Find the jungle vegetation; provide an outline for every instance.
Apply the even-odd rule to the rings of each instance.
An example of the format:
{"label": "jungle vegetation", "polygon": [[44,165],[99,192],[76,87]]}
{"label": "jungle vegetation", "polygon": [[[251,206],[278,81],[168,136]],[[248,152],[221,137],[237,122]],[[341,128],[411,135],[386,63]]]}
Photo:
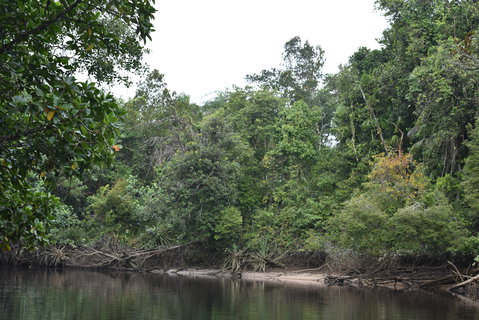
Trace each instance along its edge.
{"label": "jungle vegetation", "polygon": [[[291,251],[319,250],[324,251],[345,250],[373,256],[458,254],[476,257],[479,246],[479,8],[475,0],[376,0],[376,4],[391,22],[380,40],[381,49],[359,48],[336,74],[323,74],[324,50],[296,36],[285,43],[282,66],[245,76],[250,85],[225,90],[203,105],[191,103],[188,96],[170,91],[161,72],[143,68],[144,43],[152,33],[153,4],[149,1],[101,0],[17,1],[4,2],[0,7],[0,237],[1,249],[8,250],[15,245],[30,247],[49,244],[76,246],[93,243],[103,237],[112,237],[134,247],[149,247],[202,240],[208,249],[232,253],[244,250],[266,255]],[[144,72],[134,99],[121,102],[103,89],[102,85],[126,80],[123,70]],[[78,72],[86,73],[96,82],[78,81]]]}

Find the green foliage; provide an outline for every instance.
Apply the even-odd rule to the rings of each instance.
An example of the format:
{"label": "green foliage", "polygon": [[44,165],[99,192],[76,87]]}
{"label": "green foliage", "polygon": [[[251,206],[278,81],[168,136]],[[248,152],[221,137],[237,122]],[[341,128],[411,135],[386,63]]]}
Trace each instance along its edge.
{"label": "green foliage", "polygon": [[477,210],[479,209],[479,125],[478,127],[479,121],[476,121],[476,125],[475,128],[470,127],[470,139],[466,144],[468,148],[470,153],[465,162],[463,173],[463,185],[465,194],[465,198],[466,202],[470,205],[472,209]]}
{"label": "green foliage", "polygon": [[479,130],[477,124],[479,123],[477,120],[475,128],[469,126],[469,134],[470,132],[469,141],[465,144],[469,150],[469,156],[465,159],[465,163],[463,172],[462,183],[461,185],[464,190],[464,200],[468,208],[468,212],[467,217],[475,236],[477,236],[477,232],[479,225]]}
{"label": "green foliage", "polygon": [[87,180],[84,175],[81,180],[78,176],[72,176],[68,177],[59,177],[57,181],[56,187],[53,193],[60,198],[62,202],[68,206],[72,207],[76,212],[83,212],[86,208],[88,204],[85,194],[86,196],[89,192],[89,188],[87,184],[86,185]]}
{"label": "green foliage", "polygon": [[307,161],[315,158],[319,144],[318,137],[316,133],[317,114],[304,103],[300,101],[295,103],[290,107],[283,110],[281,117],[278,121],[276,131],[278,140],[274,148],[267,153],[264,160],[267,166],[271,166],[273,162],[280,166],[283,165],[292,165],[300,161],[308,162]]}
{"label": "green foliage", "polygon": [[284,250],[294,250],[301,249],[307,236],[306,230],[317,227],[323,223],[326,219],[321,217],[321,214],[318,209],[319,203],[311,199],[307,199],[306,203],[296,202],[282,207],[270,206],[265,209],[257,210],[254,215],[250,226],[248,232],[245,236],[248,246],[253,247],[257,247],[261,241],[265,241]]}
{"label": "green foliage", "polygon": [[391,27],[385,30],[380,41],[383,47],[380,51],[361,48],[351,57],[348,65],[344,66],[338,74],[332,77],[328,84],[338,100],[335,118],[338,139],[341,145],[351,149],[359,162],[363,156],[396,150],[400,152],[411,151],[418,161],[424,162],[426,171],[435,178],[448,174],[455,174],[461,167],[461,163],[466,154],[462,145],[466,137],[465,128],[473,119],[477,103],[477,67],[474,62],[477,58],[477,42],[475,33],[479,25],[477,4],[473,1],[398,1],[380,0],[378,5],[390,19]]}
{"label": "green foliage", "polygon": [[452,202],[460,196],[461,186],[459,185],[460,181],[456,178],[448,174],[443,177],[438,178],[436,181],[435,187],[440,191],[447,196],[449,201]]}
{"label": "green foliage", "polygon": [[347,202],[343,210],[330,220],[330,226],[333,235],[333,239],[341,246],[351,248],[360,252],[365,252],[377,255],[382,254],[384,250],[389,249],[388,244],[388,231],[386,227],[388,218],[388,215],[382,210],[372,201],[363,195],[352,199]]}
{"label": "green foliage", "polygon": [[458,250],[460,242],[464,240],[465,229],[461,218],[448,202],[446,197],[439,190],[427,191],[429,186],[421,171],[407,154],[397,156],[379,157],[369,176],[368,182],[364,185],[365,191],[348,201],[340,213],[330,220],[331,231],[333,239],[340,245],[361,252],[376,255],[396,253],[405,254],[437,254]]}
{"label": "green foliage", "polygon": [[233,207],[224,208],[220,213],[218,221],[215,227],[215,231],[214,240],[221,240],[227,243],[233,243],[239,239],[242,233],[242,228],[243,220],[240,212],[237,208]]}
{"label": "green foliage", "polygon": [[107,165],[112,163],[114,139],[118,129],[121,112],[113,96],[103,92],[93,83],[78,81],[74,76],[81,71],[101,82],[108,83],[123,79],[118,72],[122,70],[135,70],[139,68],[144,50],[141,43],[147,39],[152,31],[152,21],[155,10],[149,1],[136,1],[118,0],[105,2],[93,0],[85,1],[74,0],[58,1],[36,0],[32,1],[9,1],[2,3],[0,10],[0,102],[0,200],[1,231],[0,245],[7,250],[11,243],[20,241],[28,246],[42,239],[44,226],[48,225],[56,202],[46,191],[35,191],[34,187],[41,179],[47,188],[51,189],[58,174],[63,173],[67,175],[77,174],[94,165]]}
{"label": "green foliage", "polygon": [[83,235],[79,232],[81,229],[81,222],[67,205],[63,205],[56,208],[55,213],[55,218],[52,224],[52,227],[49,233],[50,239],[54,244],[69,245],[75,246],[74,245],[82,242]]}
{"label": "green foliage", "polygon": [[259,74],[248,75],[246,78],[249,82],[256,83],[260,85],[280,92],[282,96],[293,102],[301,100],[304,100],[311,105],[323,75],[322,70],[324,63],[324,52],[320,46],[313,46],[307,41],[303,44],[301,38],[297,36],[285,43],[283,57],[284,64],[282,69],[278,69],[264,70]]}
{"label": "green foliage", "polygon": [[[471,202],[474,196],[475,176],[472,166],[475,150],[465,148],[469,132],[465,129],[472,124],[477,112],[477,31],[479,24],[479,13],[476,1],[411,1],[379,0],[378,6],[390,20],[390,27],[384,31],[380,50],[359,49],[339,73],[330,78],[326,86],[337,101],[333,127],[337,141],[337,149],[342,150],[345,158],[349,158],[363,167],[372,155],[384,152],[390,156],[375,162],[367,181],[337,215],[330,220],[331,233],[341,245],[361,251],[415,253],[427,254],[458,250],[458,243],[467,243],[465,225],[475,234],[477,219],[464,206],[464,200]],[[350,178],[338,184],[336,188],[349,181],[360,182],[364,174],[356,174],[350,168]],[[410,150],[416,160],[391,156],[397,152],[401,155]],[[465,158],[464,175],[458,175]],[[372,229],[375,223],[388,231]],[[434,186],[427,180],[436,181]]]}
{"label": "green foliage", "polygon": [[[421,161],[425,163],[429,171],[438,176],[443,176],[448,173],[452,174],[457,171],[466,151],[462,147],[467,136],[467,126],[473,123],[479,103],[479,97],[476,92],[479,85],[479,77],[477,77],[476,56],[461,48],[462,42],[458,44],[456,41],[450,40],[433,49],[411,75],[410,97],[416,105],[416,112],[418,116],[414,126],[408,134],[416,141],[411,150]],[[469,50],[476,50],[477,40],[475,37],[469,39]]]}
{"label": "green foliage", "polygon": [[115,181],[113,186],[106,185],[100,188],[97,193],[89,198],[90,204],[89,209],[94,213],[96,217],[102,221],[104,226],[120,233],[137,232],[143,219],[139,212],[139,205],[137,200],[132,194],[128,187],[129,185],[129,181],[122,179]]}
{"label": "green foliage", "polygon": [[454,251],[458,250],[458,246],[465,238],[463,224],[460,218],[455,212],[451,205],[443,204],[436,205],[426,208],[419,203],[400,209],[388,222],[392,225],[388,228],[390,233],[389,237],[393,247],[396,252],[406,254],[420,254],[431,255]]}
{"label": "green foliage", "polygon": [[460,242],[458,247],[458,251],[475,257],[474,262],[475,260],[475,265],[477,265],[478,255],[477,255],[479,244],[479,238],[477,235],[473,235],[466,238],[461,242]]}
{"label": "green foliage", "polygon": [[56,246],[73,246],[91,244],[100,238],[103,232],[103,228],[97,219],[91,216],[78,217],[71,207],[65,205],[61,205],[56,207],[53,214],[54,216],[51,226],[48,233],[48,239],[50,244]]}
{"label": "green foliage", "polygon": [[46,243],[47,221],[53,219],[53,214],[54,208],[60,204],[59,199],[46,191],[44,187],[38,186],[34,187],[23,181],[16,180],[12,181],[1,178],[0,183],[0,249],[5,250],[11,250],[11,244],[20,244],[26,247],[31,247],[37,243]]}
{"label": "green foliage", "polygon": [[266,90],[253,90],[250,88],[242,89],[236,88],[236,90],[221,97],[223,100],[222,108],[218,108],[219,115],[227,117],[236,132],[240,133],[242,137],[246,140],[254,151],[255,157],[258,161],[262,160],[266,152],[274,146],[275,134],[275,126],[286,103],[284,99],[277,97],[272,91]]}
{"label": "green foliage", "polygon": [[215,228],[224,209],[234,206],[238,203],[238,178],[240,173],[239,160],[247,155],[248,150],[239,137],[233,134],[225,123],[219,119],[213,117],[207,119],[202,131],[188,146],[188,150],[176,156],[160,169],[158,177],[159,196],[158,201],[158,217],[171,223],[178,237],[184,239],[209,239],[214,237]]}
{"label": "green foliage", "polygon": [[[0,245],[7,250],[12,243],[32,244],[43,239],[50,219],[55,219],[50,238],[52,243],[74,245],[88,242],[106,234],[135,245],[158,246],[174,242],[205,240],[211,249],[226,250],[228,267],[234,271],[248,264],[261,271],[269,265],[280,266],[281,252],[288,250],[330,250],[334,264],[345,266],[356,255],[463,253],[477,255],[479,160],[477,113],[478,107],[479,8],[475,1],[419,1],[377,0],[378,5],[390,20],[390,27],[384,31],[380,49],[359,48],[335,75],[322,76],[324,50],[296,37],[285,43],[282,67],[247,76],[247,80],[257,86],[224,91],[201,107],[191,103],[188,96],[169,91],[161,73],[153,69],[139,85],[135,98],[122,105],[90,83],[77,81],[73,75],[83,71],[101,83],[126,81],[117,70],[141,70],[142,42],[150,35],[153,9],[149,1],[44,1],[13,2],[0,9],[0,40],[0,60],[0,145]],[[115,152],[118,156],[113,168],[90,170],[96,166],[112,164]],[[66,206],[48,192],[52,189]],[[121,145],[114,142],[120,132]]]}
{"label": "green foliage", "polygon": [[150,227],[146,227],[145,231],[141,233],[140,238],[139,236],[139,241],[142,246],[148,247],[152,247],[166,245],[170,244],[173,240],[172,236],[173,232],[169,229],[167,225],[160,221],[157,224]]}
{"label": "green foliage", "polygon": [[168,90],[163,75],[156,70],[152,70],[148,75],[145,80],[140,83],[134,99],[125,104],[126,121],[122,136],[123,150],[119,153],[120,158],[132,168],[132,172],[147,181],[152,181],[155,176],[155,167],[170,159],[178,152],[184,151],[187,144],[196,133],[196,124],[201,118],[198,106],[190,103],[188,96],[177,94]]}

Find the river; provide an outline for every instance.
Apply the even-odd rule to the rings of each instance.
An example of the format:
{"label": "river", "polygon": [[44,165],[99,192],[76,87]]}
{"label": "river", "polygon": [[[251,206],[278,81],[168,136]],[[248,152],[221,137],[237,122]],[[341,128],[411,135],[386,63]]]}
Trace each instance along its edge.
{"label": "river", "polygon": [[350,319],[365,320],[384,319],[390,320],[401,319],[448,320],[479,319],[479,307],[459,299],[423,291],[413,292],[397,292],[385,289],[364,289],[340,287],[322,287],[307,285],[247,281],[241,280],[192,278],[175,276],[136,273],[16,268],[0,268],[0,319],[70,320],[131,319],[275,319]]}

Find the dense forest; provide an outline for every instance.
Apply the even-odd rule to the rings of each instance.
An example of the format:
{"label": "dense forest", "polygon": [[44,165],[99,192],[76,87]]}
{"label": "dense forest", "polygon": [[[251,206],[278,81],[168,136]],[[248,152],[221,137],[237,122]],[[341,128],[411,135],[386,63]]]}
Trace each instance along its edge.
{"label": "dense forest", "polygon": [[[170,91],[161,72],[147,69],[142,65],[143,44],[150,36],[154,9],[149,1],[19,1],[4,2],[0,7],[0,246],[4,251],[17,247],[90,245],[107,237],[137,249],[202,241],[205,250],[220,252],[231,258],[247,252],[253,257],[275,259],[286,252],[319,251],[334,255],[343,252],[373,256],[431,256],[458,255],[473,258],[479,254],[479,127],[476,122],[479,115],[479,6],[475,0],[379,0],[375,2],[391,23],[383,33],[378,51],[360,47],[335,74],[323,74],[324,50],[297,36],[284,43],[283,65],[246,76],[249,86],[227,89],[203,105],[191,103],[188,96]],[[143,74],[134,99],[121,102],[103,90],[103,85],[127,81],[124,70]],[[95,82],[77,80],[78,73],[88,74]]]}

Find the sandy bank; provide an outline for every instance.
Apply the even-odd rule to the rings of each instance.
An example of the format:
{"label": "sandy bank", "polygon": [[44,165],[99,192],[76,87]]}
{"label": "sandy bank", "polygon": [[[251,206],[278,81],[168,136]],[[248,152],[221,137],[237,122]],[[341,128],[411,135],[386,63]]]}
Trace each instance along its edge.
{"label": "sandy bank", "polygon": [[[298,270],[298,271],[293,270],[275,271],[260,272],[246,271],[235,273],[229,271],[213,269],[171,269],[166,271],[160,270],[152,270],[151,273],[166,274],[173,276],[183,276],[197,278],[219,278],[234,279],[243,281],[270,282],[286,284],[306,285],[311,286],[325,287],[329,285],[328,280],[332,278],[341,278],[341,275],[329,274],[315,271],[311,272]],[[347,283],[343,284],[358,286],[360,286],[356,279],[348,277]]]}
{"label": "sandy bank", "polygon": [[[166,271],[160,270],[151,270],[152,273],[165,274],[173,276],[182,276],[195,278],[226,279],[232,279],[246,281],[267,282],[280,284],[310,286],[322,287],[331,286],[348,286],[372,288],[382,287],[397,290],[419,290],[421,285],[432,279],[422,279],[416,278],[391,276],[390,278],[372,278],[349,276],[332,273],[327,273],[313,269],[296,270],[292,269],[280,269],[264,272],[243,271],[236,273],[228,271],[215,269],[187,268],[189,269],[171,269]],[[445,286],[442,291],[448,289]]]}

